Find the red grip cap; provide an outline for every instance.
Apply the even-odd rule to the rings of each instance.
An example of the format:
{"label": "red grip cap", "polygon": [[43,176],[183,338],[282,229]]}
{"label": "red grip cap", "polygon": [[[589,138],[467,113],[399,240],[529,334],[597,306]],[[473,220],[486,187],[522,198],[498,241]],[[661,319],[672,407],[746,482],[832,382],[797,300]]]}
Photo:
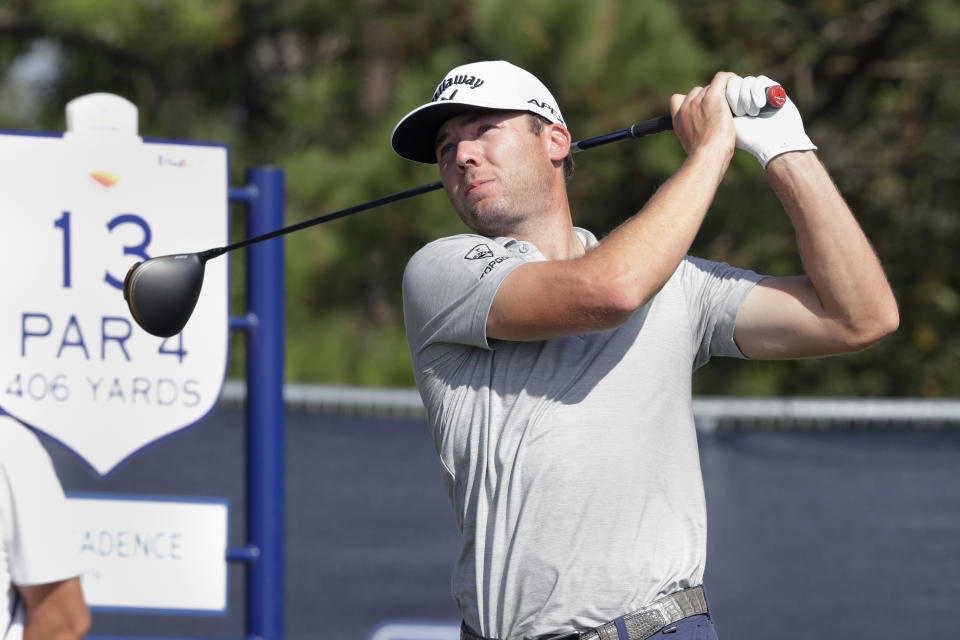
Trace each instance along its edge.
{"label": "red grip cap", "polygon": [[778,108],[784,105],[787,97],[784,88],[780,85],[774,85],[767,88],[766,93],[767,101],[767,105]]}

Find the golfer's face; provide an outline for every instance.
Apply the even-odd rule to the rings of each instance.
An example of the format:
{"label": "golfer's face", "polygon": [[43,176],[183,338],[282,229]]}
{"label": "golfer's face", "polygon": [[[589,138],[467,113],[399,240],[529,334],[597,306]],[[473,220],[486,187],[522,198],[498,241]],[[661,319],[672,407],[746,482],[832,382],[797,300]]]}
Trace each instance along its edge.
{"label": "golfer's face", "polygon": [[452,204],[464,223],[479,234],[490,236],[509,235],[509,231],[522,222],[531,210],[536,193],[543,185],[542,168],[549,165],[542,139],[531,131],[529,117],[523,112],[475,111],[459,115],[447,121],[438,131],[435,147],[442,181]]}

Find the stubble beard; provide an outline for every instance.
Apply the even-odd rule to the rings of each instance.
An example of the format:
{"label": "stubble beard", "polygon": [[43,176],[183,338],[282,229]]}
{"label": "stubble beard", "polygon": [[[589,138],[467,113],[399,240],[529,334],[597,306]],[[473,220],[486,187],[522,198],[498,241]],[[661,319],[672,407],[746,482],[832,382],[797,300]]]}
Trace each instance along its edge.
{"label": "stubble beard", "polygon": [[523,224],[527,216],[511,208],[503,197],[491,201],[487,199],[466,207],[461,216],[465,224],[478,234],[489,237],[509,237]]}
{"label": "stubble beard", "polygon": [[513,176],[514,182],[506,189],[499,194],[490,196],[471,203],[461,202],[460,216],[464,223],[476,233],[489,237],[514,237],[533,222],[541,212],[538,208],[549,185],[548,179],[542,176],[530,175]]}

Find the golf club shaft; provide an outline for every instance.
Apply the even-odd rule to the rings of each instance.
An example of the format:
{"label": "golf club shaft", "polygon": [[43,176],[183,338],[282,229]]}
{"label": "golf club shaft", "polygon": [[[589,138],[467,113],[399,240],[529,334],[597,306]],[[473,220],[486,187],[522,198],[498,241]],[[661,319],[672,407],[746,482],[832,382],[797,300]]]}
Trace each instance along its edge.
{"label": "golf club shaft", "polygon": [[571,144],[571,152],[577,152],[629,138],[633,139],[673,129],[671,115],[665,115],[642,122],[634,124],[627,128],[621,130],[575,142]]}
{"label": "golf club shaft", "polygon": [[[314,218],[218,248],[210,249],[199,254],[200,258],[204,261],[230,251],[342,217],[440,189],[444,185],[439,181],[431,183],[392,194]],[[670,115],[666,115],[643,122],[635,124],[625,129],[575,142],[571,146],[571,152],[577,152],[629,138],[637,138],[673,129]]]}
{"label": "golf club shaft", "polygon": [[437,181],[369,201],[285,227],[270,232],[221,247],[208,250],[200,253],[200,257],[204,261],[230,251],[296,231],[342,217],[419,195],[442,188],[442,183]]}
{"label": "golf club shaft", "polygon": [[[223,246],[198,253],[202,262],[224,253],[342,217],[419,195],[442,188],[442,183],[437,181],[386,196],[314,218],[267,233]],[[634,124],[628,128],[575,142],[571,144],[571,154],[625,139],[635,139],[673,129],[672,119],[671,115],[664,115],[646,121]],[[767,105],[760,112],[781,108],[786,99],[786,94],[781,85],[773,85],[766,88]]]}

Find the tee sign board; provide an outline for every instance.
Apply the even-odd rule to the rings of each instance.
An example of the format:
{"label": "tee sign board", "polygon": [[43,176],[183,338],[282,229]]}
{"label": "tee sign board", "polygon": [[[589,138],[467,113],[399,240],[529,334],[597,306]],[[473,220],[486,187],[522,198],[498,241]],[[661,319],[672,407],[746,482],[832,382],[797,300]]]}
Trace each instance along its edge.
{"label": "tee sign board", "polygon": [[202,420],[215,407],[226,373],[228,337],[227,260],[213,260],[207,264],[203,292],[189,323],[179,335],[165,339],[146,334],[132,319],[122,295],[123,278],[134,263],[162,255],[200,251],[228,243],[228,153],[223,145],[143,141],[137,134],[137,108],[124,99],[110,94],[90,94],[67,104],[67,132],[63,135],[0,134],[0,332],[0,409],[65,444],[103,476],[143,446]]}

